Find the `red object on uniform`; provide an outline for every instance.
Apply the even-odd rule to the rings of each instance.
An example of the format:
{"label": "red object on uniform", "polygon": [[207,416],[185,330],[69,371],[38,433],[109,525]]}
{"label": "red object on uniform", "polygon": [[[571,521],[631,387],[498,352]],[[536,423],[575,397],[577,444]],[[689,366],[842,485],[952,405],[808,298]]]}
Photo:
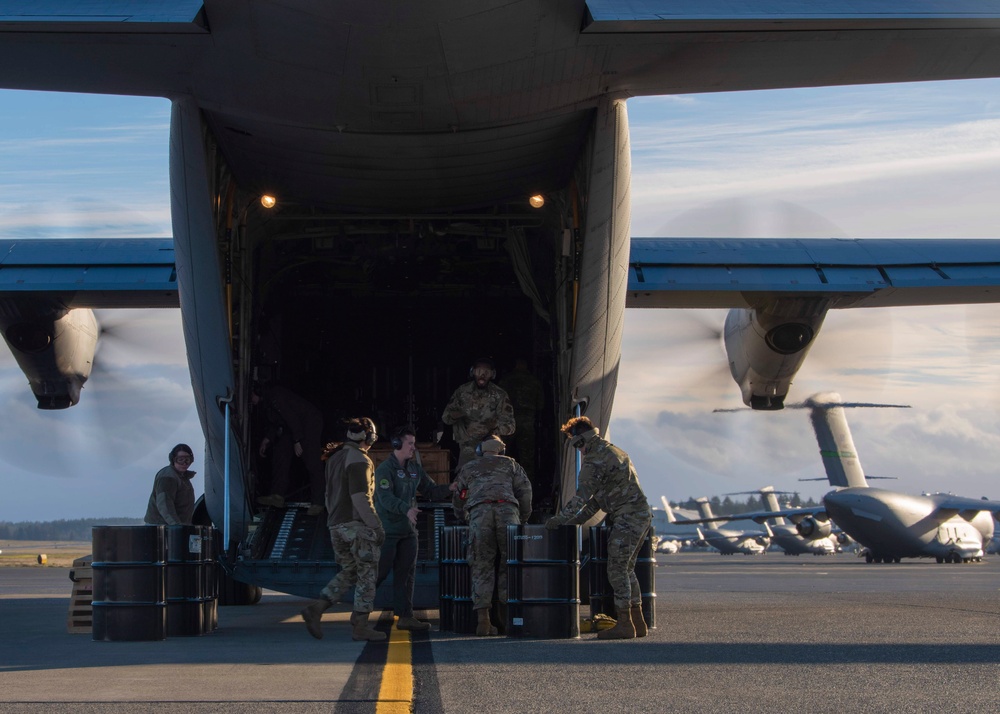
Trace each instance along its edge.
{"label": "red object on uniform", "polygon": [[463,500],[467,500],[468,493],[468,489],[462,489],[460,492],[460,498]]}

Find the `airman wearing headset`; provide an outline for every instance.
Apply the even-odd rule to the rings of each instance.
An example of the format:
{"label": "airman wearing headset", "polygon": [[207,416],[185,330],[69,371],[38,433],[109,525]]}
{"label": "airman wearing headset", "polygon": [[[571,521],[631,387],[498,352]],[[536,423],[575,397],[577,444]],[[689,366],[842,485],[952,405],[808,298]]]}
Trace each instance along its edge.
{"label": "airman wearing headset", "polygon": [[[476,446],[477,457],[464,466],[451,486],[455,511],[466,514],[469,522],[469,536],[468,555],[471,576],[473,607],[477,614],[476,636],[496,635],[498,631],[490,619],[494,586],[497,590],[502,611],[506,605],[507,591],[506,563],[507,559],[507,526],[526,522],[531,513],[532,503],[531,485],[524,470],[514,459],[504,456],[504,442],[497,436],[488,436]],[[498,575],[495,563],[498,555],[501,566]]]}
{"label": "airman wearing headset", "polygon": [[637,556],[651,522],[652,512],[638,481],[637,474],[627,453],[599,436],[599,431],[587,417],[578,417],[569,420],[561,429],[573,447],[581,452],[582,459],[577,492],[558,513],[546,522],[546,528],[555,529],[564,524],[583,524],[602,509],[612,522],[608,537],[607,570],[608,580],[613,590],[618,618],[615,627],[598,632],[599,639],[625,639],[646,636],[647,628],[641,610],[641,592],[635,572]]}
{"label": "airman wearing headset", "polygon": [[346,428],[347,440],[329,453],[326,466],[326,497],[327,520],[336,561],[342,568],[321,591],[320,597],[301,611],[309,634],[318,639],[322,638],[321,615],[354,585],[355,589],[353,611],[350,619],[353,640],[383,641],[387,635],[368,626],[369,617],[374,608],[375,585],[381,545],[386,536],[373,504],[374,482],[374,466],[367,453],[377,439],[376,427],[370,418],[362,417],[349,421]]}
{"label": "airman wearing headset", "polygon": [[442,422],[453,426],[453,435],[461,450],[456,468],[456,472],[475,457],[476,446],[490,435],[508,436],[515,432],[514,413],[507,392],[491,382],[497,375],[491,358],[479,358],[468,372],[471,380],[455,390],[442,416]]}
{"label": "airman wearing headset", "polygon": [[418,550],[417,519],[419,512],[416,500],[418,495],[431,500],[443,500],[450,497],[449,485],[436,485],[416,459],[416,438],[414,430],[408,426],[394,430],[391,440],[393,451],[375,470],[375,507],[386,533],[385,541],[382,545],[376,586],[380,585],[392,572],[393,578],[393,609],[397,618],[396,627],[401,630],[426,631],[430,629],[430,623],[415,618],[413,608],[415,573]]}
{"label": "airman wearing headset", "polygon": [[191,448],[185,444],[177,444],[168,455],[169,465],[161,469],[155,476],[153,489],[147,507],[147,511],[144,519],[145,523],[153,525],[191,525],[195,506],[195,497],[192,479],[196,473],[188,468],[193,462],[193,453]]}

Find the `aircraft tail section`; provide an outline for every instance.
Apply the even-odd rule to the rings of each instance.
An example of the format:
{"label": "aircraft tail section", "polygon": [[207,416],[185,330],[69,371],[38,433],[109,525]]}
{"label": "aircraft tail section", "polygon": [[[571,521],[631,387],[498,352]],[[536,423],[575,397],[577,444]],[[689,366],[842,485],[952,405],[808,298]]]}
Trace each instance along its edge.
{"label": "aircraft tail section", "polygon": [[675,523],[676,519],[669,502],[665,496],[661,496],[661,500],[665,510],[666,518],[668,523]]}
{"label": "aircraft tail section", "polygon": [[[767,509],[773,512],[780,511],[781,507],[778,501],[776,492],[772,486],[768,486],[760,489],[759,493],[767,507]],[[774,519],[775,523],[779,525],[785,525],[785,519],[779,516]],[[764,526],[767,526],[766,521]]]}
{"label": "aircraft tail section", "polygon": [[717,527],[722,521],[716,520],[708,498],[704,497],[697,498],[696,502],[701,518],[705,520],[707,525],[711,528]]}
{"label": "aircraft tail section", "polygon": [[868,484],[861,466],[841,401],[840,395],[836,393],[822,393],[811,396],[806,402],[810,410],[810,418],[815,432],[827,478],[832,487],[867,487]]}

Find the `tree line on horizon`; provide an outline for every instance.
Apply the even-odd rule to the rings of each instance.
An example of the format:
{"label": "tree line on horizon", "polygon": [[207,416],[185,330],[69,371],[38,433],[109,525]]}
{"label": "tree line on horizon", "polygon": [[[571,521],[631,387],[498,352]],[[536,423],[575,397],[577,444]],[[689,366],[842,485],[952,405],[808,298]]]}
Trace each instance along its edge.
{"label": "tree line on horizon", "polygon": [[88,518],[86,519],[72,519],[48,521],[20,522],[0,521],[0,540],[39,540],[90,541],[92,536],[92,528],[96,526],[125,526],[144,525],[144,520],[136,518]]}
{"label": "tree line on horizon", "polygon": [[[144,525],[144,520],[137,518],[87,518],[47,521],[34,521],[16,522],[0,521],[0,540],[47,540],[90,541],[92,534],[91,529],[96,526],[127,526]],[[767,506],[762,497],[750,494],[743,502],[732,499],[729,495],[723,497],[715,496],[709,498],[713,512],[717,515],[737,515],[742,513],[767,510]],[[807,508],[819,506],[811,497],[803,501],[797,492],[785,497],[779,497],[779,502],[784,506],[795,508]],[[685,501],[670,501],[671,507],[697,511],[697,504],[694,497],[690,497]]]}

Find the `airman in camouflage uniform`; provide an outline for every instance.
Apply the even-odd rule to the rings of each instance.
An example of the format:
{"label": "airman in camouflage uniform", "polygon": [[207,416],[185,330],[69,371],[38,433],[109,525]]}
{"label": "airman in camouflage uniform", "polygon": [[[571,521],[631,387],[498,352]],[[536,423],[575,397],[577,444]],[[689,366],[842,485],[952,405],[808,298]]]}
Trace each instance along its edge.
{"label": "airman in camouflage uniform", "polygon": [[641,593],[635,571],[637,556],[651,522],[652,512],[638,481],[636,472],[627,454],[600,436],[598,430],[586,416],[569,420],[561,429],[582,454],[578,491],[559,513],[546,522],[546,527],[552,529],[564,524],[582,524],[602,509],[611,523],[608,539],[608,580],[613,590],[618,617],[615,627],[598,633],[600,639],[623,639],[646,636],[647,630],[641,611]]}
{"label": "airman in camouflage uniform", "polygon": [[[490,611],[495,583],[502,604],[507,602],[506,562],[507,558],[507,526],[526,522],[531,512],[532,490],[526,474],[517,462],[503,455],[504,443],[497,436],[486,437],[479,446],[479,457],[466,464],[451,485],[456,510],[467,516],[469,523],[469,537],[468,558],[470,566],[473,601],[473,608],[477,613],[477,636],[496,635],[497,629],[490,620]],[[499,578],[496,573],[496,560],[499,553],[500,565]]]}
{"label": "airman in camouflage uniform", "polygon": [[492,361],[487,358],[478,359],[470,372],[473,379],[455,390],[442,416],[442,422],[453,426],[453,434],[461,449],[456,471],[475,457],[476,446],[484,439],[492,435],[506,436],[515,433],[515,422],[513,410],[507,392],[490,381],[496,376]]}
{"label": "airman in camouflage uniform", "polygon": [[368,418],[351,420],[347,427],[347,441],[330,455],[326,467],[326,504],[330,534],[336,561],[342,569],[322,590],[320,598],[301,611],[309,633],[318,639],[322,638],[321,621],[322,613],[341,597],[351,586],[355,587],[354,604],[351,619],[353,640],[385,641],[386,635],[368,627],[368,620],[374,608],[375,586],[381,546],[385,538],[385,533],[373,505],[374,481],[374,466],[366,452],[377,439],[374,423]]}

